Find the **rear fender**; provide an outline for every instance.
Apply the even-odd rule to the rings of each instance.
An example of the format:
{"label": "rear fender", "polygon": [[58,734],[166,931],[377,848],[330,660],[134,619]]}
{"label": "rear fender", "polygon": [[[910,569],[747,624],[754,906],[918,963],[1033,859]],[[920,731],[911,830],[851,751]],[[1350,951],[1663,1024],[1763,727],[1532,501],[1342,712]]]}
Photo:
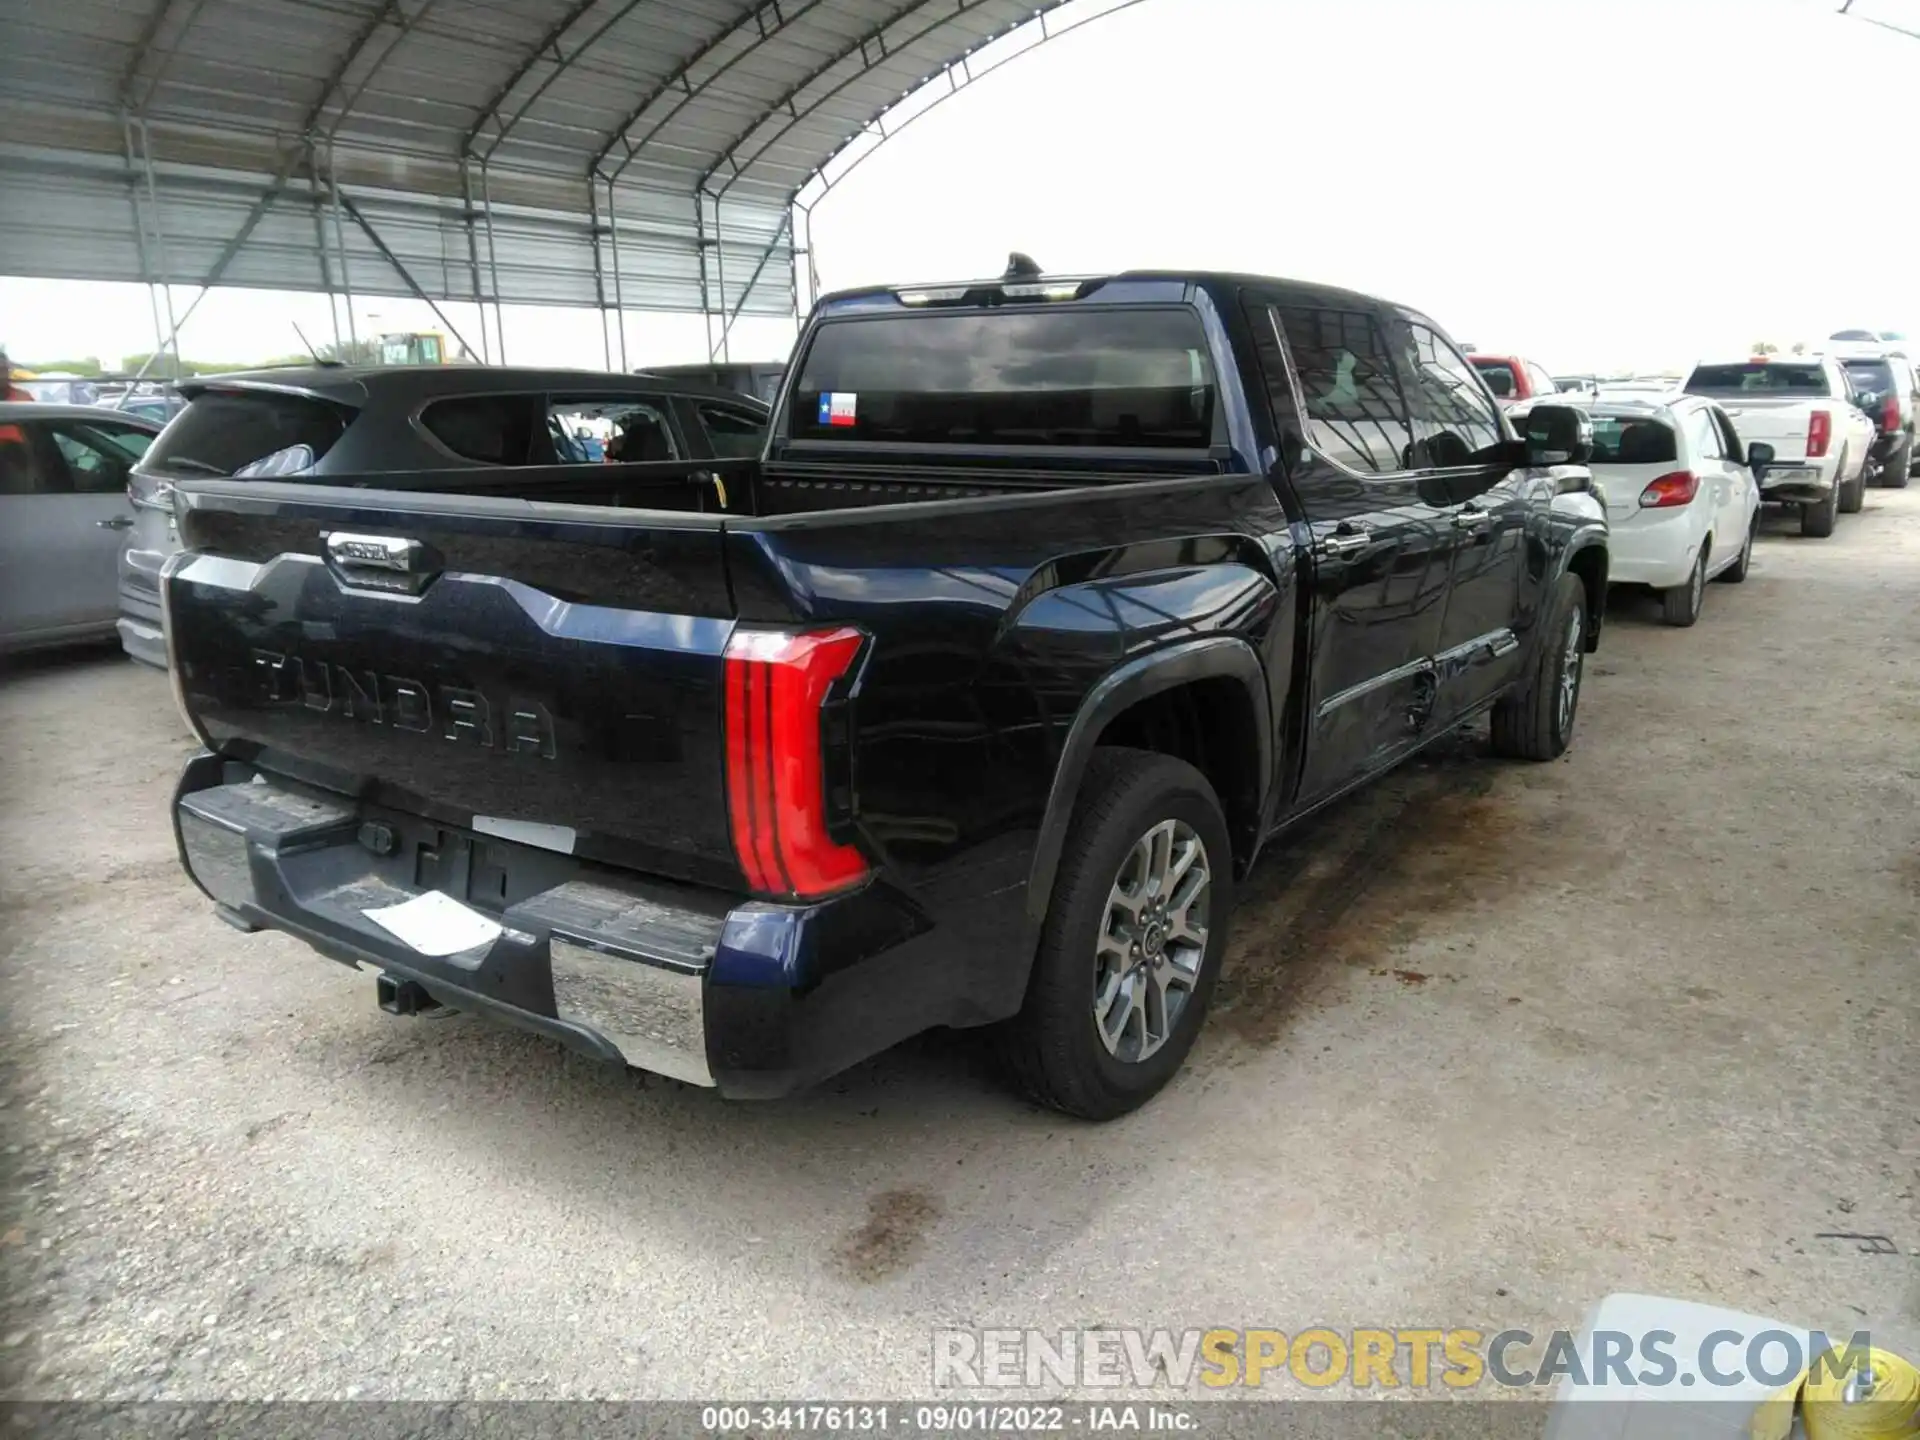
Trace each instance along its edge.
{"label": "rear fender", "polygon": [[1266,676],[1253,646],[1239,636],[1214,636],[1178,643],[1135,657],[1112,670],[1094,686],[1079,709],[1062,746],[1034,854],[1027,893],[1027,918],[1036,928],[1044,921],[1067,833],[1084,775],[1103,733],[1115,718],[1141,701],[1174,688],[1205,679],[1229,678],[1244,686],[1255,718],[1258,788],[1256,813],[1264,814],[1271,780],[1273,734]]}

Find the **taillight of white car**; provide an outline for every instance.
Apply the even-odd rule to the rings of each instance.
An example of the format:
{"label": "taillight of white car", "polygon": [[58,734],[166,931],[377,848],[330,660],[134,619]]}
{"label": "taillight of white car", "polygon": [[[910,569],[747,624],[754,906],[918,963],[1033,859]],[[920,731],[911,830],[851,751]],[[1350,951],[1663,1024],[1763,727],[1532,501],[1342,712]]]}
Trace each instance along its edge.
{"label": "taillight of white car", "polygon": [[1682,470],[1663,475],[1650,482],[1640,494],[1638,504],[1643,508],[1667,508],[1683,506],[1691,502],[1697,493],[1699,485],[1698,477],[1692,471]]}

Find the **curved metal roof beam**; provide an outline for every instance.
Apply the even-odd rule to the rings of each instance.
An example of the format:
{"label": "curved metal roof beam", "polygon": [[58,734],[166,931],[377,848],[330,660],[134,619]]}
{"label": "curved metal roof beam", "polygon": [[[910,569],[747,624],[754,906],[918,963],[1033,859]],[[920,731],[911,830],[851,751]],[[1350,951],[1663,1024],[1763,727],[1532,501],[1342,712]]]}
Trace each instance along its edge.
{"label": "curved metal roof beam", "polygon": [[[1046,43],[1138,4],[1142,0],[1113,0],[1106,8],[1056,27],[1048,27],[1046,9],[995,38],[1003,39],[1023,28],[1038,27],[1040,38],[979,68],[969,65],[967,55],[950,63],[878,111],[824,157],[806,179],[791,192],[790,203],[799,203],[799,197],[814,180],[822,178],[831,162],[862,137],[878,132],[878,142],[854,158],[840,173],[829,179],[804,208],[810,209],[884,145],[930,111],[971,84],[1007,64],[1034,52]],[[909,103],[943,78],[951,82],[948,90],[932,98],[894,127],[885,128],[885,117]],[[952,79],[956,70],[964,78]],[[1057,0],[1052,9],[1068,0]]]}
{"label": "curved metal roof beam", "polygon": [[[588,174],[600,173],[617,145],[624,145],[626,154],[606,180],[617,181],[648,143],[686,106],[757,47],[824,1],[820,0],[765,0],[676,68],[631,111],[592,160]],[[734,38],[750,29],[758,28],[759,39],[748,44],[697,85],[690,84],[687,78],[693,69]],[[636,142],[627,133],[640,122],[646,111],[677,86],[684,91],[664,116],[648,127]],[[771,28],[766,24],[769,14],[775,20]]]}
{"label": "curved metal roof beam", "polygon": [[[889,53],[884,47],[884,36],[892,28],[929,4],[933,0],[911,0],[809,73],[761,111],[746,128],[731,138],[714,164],[696,182],[696,191],[704,190],[723,163],[731,164],[736,178],[743,167],[733,161],[734,152],[775,114],[785,111],[791,116],[791,123],[780,132],[783,136],[803,115],[794,106],[798,96],[855,55],[863,55],[871,45],[882,45],[881,60]],[[961,8],[943,17],[943,24],[979,0],[962,0]],[[858,78],[870,72],[872,65],[864,65],[853,78]],[[753,158],[764,152],[764,145]]]}
{"label": "curved metal roof beam", "polygon": [[[592,30],[569,54],[561,51],[560,42],[601,0],[578,0],[530,51],[505,84],[490,98],[463,139],[462,154],[471,156],[480,133],[491,123],[495,132],[481,159],[489,159],[550,86],[614,27],[646,0],[627,0],[616,7],[610,16]],[[554,67],[510,117],[502,120],[502,107],[542,60],[551,59]]]}
{"label": "curved metal roof beam", "polygon": [[172,43],[160,53],[160,63],[147,83],[144,93],[136,104],[133,95],[142,70],[165,23],[183,0],[158,0],[145,23],[134,47],[132,58],[123,72],[118,90],[122,106],[143,115],[176,52],[196,20],[203,0],[191,0]]}
{"label": "curved metal roof beam", "polygon": [[[930,0],[915,0],[814,71],[761,114],[751,127],[731,141],[719,160],[699,177],[695,190],[705,190],[724,163],[733,172],[713,196],[722,200],[735,184],[762,157],[803,122],[849,86],[871,74],[888,55],[911,47],[981,4],[984,0],[963,0],[891,47],[886,46],[885,33],[934,2]],[[928,75],[883,108],[831,152],[828,160],[873,125],[878,116],[904,103],[925,86],[961,67],[974,50],[1014,33],[1030,23],[1044,24],[1046,14],[1069,0],[1037,0],[1033,14],[975,42],[961,57]],[[803,108],[794,107],[797,96],[854,55],[864,56],[869,47],[880,46],[880,55],[816,97]],[[782,109],[787,111],[790,118],[742,162],[735,153],[754,131]],[[801,186],[789,193],[796,196]]]}
{"label": "curved metal roof beam", "polygon": [[403,11],[402,0],[385,0],[355,37],[327,79],[318,99],[308,113],[302,127],[303,134],[309,135],[338,93],[350,69],[366,51],[382,28],[390,23],[397,26],[396,33],[349,94],[342,99],[326,137],[329,142],[350,114],[374,76],[419,20],[432,8],[436,0],[423,0],[410,16]]}

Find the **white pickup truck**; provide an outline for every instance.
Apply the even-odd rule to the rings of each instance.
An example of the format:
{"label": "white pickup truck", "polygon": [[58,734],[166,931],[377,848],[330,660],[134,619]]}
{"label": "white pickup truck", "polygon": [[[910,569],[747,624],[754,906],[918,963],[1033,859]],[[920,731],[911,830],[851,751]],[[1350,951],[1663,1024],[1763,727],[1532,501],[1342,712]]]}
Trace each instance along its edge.
{"label": "white pickup truck", "polygon": [[1752,356],[1739,361],[1697,364],[1684,386],[1686,393],[1714,398],[1732,421],[1743,443],[1768,445],[1774,454],[1763,466],[1756,465],[1763,501],[1798,506],[1804,536],[1830,536],[1839,512],[1857,513],[1862,507],[1875,425],[1856,403],[1858,394],[1844,367],[1831,356]]}

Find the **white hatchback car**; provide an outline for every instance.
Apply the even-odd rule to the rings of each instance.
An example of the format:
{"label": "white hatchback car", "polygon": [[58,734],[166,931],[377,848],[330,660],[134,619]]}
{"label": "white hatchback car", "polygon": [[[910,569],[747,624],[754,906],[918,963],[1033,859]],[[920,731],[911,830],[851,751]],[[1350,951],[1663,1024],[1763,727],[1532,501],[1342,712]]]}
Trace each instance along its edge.
{"label": "white hatchback car", "polygon": [[1648,585],[1660,591],[1666,623],[1688,627],[1698,619],[1709,579],[1739,582],[1747,576],[1758,526],[1760,490],[1736,430],[1713,401],[1680,393],[1656,396],[1599,398],[1587,408],[1594,426],[1593,477],[1604,495],[1610,532],[1610,582]]}

